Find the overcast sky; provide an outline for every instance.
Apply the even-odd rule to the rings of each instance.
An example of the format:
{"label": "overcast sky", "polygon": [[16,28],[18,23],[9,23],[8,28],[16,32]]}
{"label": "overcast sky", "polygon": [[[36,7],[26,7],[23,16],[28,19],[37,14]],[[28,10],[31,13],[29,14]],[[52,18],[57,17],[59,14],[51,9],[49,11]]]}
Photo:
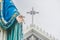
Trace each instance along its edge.
{"label": "overcast sky", "polygon": [[34,8],[34,10],[39,12],[39,14],[36,14],[34,17],[34,24],[38,25],[38,26],[42,27],[43,31],[44,30],[53,36],[54,36],[60,40],[59,37],[60,39],[60,0],[13,0],[13,1],[17,8],[20,13],[25,16],[25,25],[24,23],[25,27],[26,27],[26,26],[31,24],[31,15],[26,13],[27,12],[31,10],[32,8],[33,6]]}

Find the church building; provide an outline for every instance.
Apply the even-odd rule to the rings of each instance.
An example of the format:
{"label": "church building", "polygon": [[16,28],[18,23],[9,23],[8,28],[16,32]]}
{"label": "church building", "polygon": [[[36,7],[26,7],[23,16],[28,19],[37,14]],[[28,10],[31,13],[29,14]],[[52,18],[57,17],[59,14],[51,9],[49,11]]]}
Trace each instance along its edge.
{"label": "church building", "polygon": [[49,37],[49,34],[44,31],[41,31],[43,30],[39,27],[34,25],[35,26],[30,25],[29,27],[28,25],[24,31],[24,40],[57,40],[50,35]]}

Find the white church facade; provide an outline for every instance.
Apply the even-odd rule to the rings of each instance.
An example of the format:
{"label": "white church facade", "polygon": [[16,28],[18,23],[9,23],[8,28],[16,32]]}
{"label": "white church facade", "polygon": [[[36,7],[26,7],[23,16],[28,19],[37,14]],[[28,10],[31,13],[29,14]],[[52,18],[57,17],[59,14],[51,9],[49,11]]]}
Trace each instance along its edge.
{"label": "white church facade", "polygon": [[43,32],[41,28],[34,25],[35,26],[31,26],[31,25],[27,27],[26,28],[24,31],[24,40],[56,40],[56,39],[44,31]]}

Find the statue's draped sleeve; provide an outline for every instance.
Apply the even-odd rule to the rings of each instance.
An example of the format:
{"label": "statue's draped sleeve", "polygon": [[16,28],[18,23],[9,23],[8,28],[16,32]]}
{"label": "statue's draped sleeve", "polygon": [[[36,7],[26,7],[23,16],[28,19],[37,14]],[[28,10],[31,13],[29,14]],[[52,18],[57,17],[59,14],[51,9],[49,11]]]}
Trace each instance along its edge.
{"label": "statue's draped sleeve", "polygon": [[12,0],[3,0],[2,3],[2,8],[1,6],[2,10],[0,14],[1,18],[0,16],[0,24],[3,29],[7,29],[11,27],[11,26],[14,22],[16,19],[16,18],[19,14],[18,10],[17,9],[13,3]]}

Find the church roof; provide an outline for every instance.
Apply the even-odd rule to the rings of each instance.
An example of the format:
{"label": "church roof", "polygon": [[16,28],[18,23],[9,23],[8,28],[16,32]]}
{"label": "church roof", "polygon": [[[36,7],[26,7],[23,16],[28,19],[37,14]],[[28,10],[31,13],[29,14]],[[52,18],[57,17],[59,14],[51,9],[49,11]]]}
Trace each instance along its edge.
{"label": "church roof", "polygon": [[24,31],[24,39],[25,39],[29,36],[33,34],[36,36],[36,34],[39,39],[41,36],[42,40],[44,37],[44,40],[56,40],[56,39],[44,31],[42,31],[42,29],[37,26],[33,25],[35,26],[30,25],[29,27],[28,25]]}

